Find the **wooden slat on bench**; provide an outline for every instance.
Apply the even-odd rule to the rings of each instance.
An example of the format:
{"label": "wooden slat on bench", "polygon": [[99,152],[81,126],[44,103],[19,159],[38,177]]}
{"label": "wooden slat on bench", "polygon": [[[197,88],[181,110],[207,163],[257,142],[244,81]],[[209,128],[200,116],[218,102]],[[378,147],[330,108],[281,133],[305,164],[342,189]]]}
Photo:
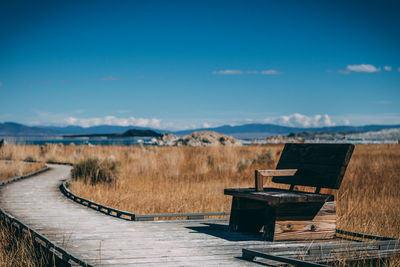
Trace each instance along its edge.
{"label": "wooden slat on bench", "polygon": [[339,188],[351,156],[355,146],[351,144],[286,144],[276,169],[299,169],[294,176],[286,177],[274,177],[271,181],[278,183],[291,184],[316,187],[337,189]]}
{"label": "wooden slat on bench", "polygon": [[319,194],[303,192],[295,192],[286,190],[271,188],[264,188],[264,192],[258,192],[253,188],[237,188],[233,189],[225,189],[223,194],[230,195],[240,197],[244,197],[250,199],[266,201],[271,205],[288,203],[305,202],[324,202],[329,199],[330,195],[323,194]]}

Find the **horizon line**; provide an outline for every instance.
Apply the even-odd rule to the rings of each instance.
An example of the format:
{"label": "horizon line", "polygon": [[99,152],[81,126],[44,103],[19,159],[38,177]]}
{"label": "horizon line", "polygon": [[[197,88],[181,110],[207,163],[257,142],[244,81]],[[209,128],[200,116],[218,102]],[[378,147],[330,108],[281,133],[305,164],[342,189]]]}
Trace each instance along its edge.
{"label": "horizon line", "polygon": [[3,121],[5,122],[0,122],[0,124],[4,124],[9,123],[17,124],[29,127],[43,128],[54,127],[60,128],[73,127],[78,127],[86,129],[97,127],[136,127],[144,129],[161,130],[176,132],[186,131],[193,130],[202,130],[213,129],[222,127],[226,126],[231,127],[238,127],[248,125],[269,125],[283,127],[287,128],[308,129],[334,128],[339,127],[356,127],[379,126],[400,126],[400,124],[374,124],[352,125],[343,125],[321,126],[312,126],[308,127],[296,126],[292,126],[270,123],[265,123],[261,122],[257,123],[253,123],[235,124],[236,125],[228,124],[223,124],[218,126],[208,127],[198,127],[194,128],[174,129],[176,130],[165,128],[157,128],[148,126],[130,125],[122,125],[102,124],[90,126],[72,125],[74,124],[62,125],[49,124],[47,125],[33,125],[12,121]]}

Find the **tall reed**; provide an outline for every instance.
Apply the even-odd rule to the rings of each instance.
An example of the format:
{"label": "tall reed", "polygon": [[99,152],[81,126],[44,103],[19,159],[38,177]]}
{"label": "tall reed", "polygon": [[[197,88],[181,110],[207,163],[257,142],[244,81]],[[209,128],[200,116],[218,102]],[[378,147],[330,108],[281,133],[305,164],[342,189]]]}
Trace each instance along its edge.
{"label": "tall reed", "polygon": [[48,260],[47,253],[42,249],[36,246],[34,242],[32,237],[28,234],[20,233],[14,229],[2,221],[0,221],[0,267],[28,267],[47,266]]}

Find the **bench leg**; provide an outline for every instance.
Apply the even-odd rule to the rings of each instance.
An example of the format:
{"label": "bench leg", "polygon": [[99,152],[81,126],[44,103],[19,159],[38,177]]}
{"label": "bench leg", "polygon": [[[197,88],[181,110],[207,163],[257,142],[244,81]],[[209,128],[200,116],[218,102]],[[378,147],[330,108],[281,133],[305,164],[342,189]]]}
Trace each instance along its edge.
{"label": "bench leg", "polygon": [[273,241],[274,239],[275,228],[276,220],[276,211],[274,207],[268,206],[267,206],[264,211],[264,216],[263,235],[263,239],[266,241]]}
{"label": "bench leg", "polygon": [[238,208],[238,203],[239,199],[237,197],[233,197],[232,201],[230,217],[229,222],[229,231],[234,232],[238,231],[239,227],[239,222],[240,212]]}
{"label": "bench leg", "polygon": [[229,231],[237,232],[248,232],[259,233],[262,228],[266,229],[264,236],[266,236],[266,240],[273,239],[275,220],[275,212],[273,207],[266,206],[264,202],[243,198],[233,197],[232,202],[232,206],[229,224]]}

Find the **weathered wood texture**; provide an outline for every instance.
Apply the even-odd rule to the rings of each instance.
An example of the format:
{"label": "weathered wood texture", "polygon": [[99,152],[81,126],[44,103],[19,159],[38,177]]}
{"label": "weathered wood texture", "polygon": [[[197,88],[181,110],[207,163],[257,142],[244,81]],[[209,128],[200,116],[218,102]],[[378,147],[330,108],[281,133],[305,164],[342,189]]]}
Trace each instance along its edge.
{"label": "weathered wood texture", "polygon": [[290,184],[326,188],[339,189],[340,185],[355,146],[351,144],[286,144],[283,151],[277,166],[276,169],[299,169],[294,176],[282,177],[273,177],[272,182],[279,183]]}
{"label": "weathered wood texture", "polygon": [[245,261],[240,258],[242,248],[265,247],[268,243],[264,242],[259,234],[253,234],[229,232],[226,220],[192,220],[137,222],[127,221],[105,215],[97,211],[77,204],[62,195],[58,188],[63,180],[69,178],[70,166],[51,165],[50,170],[37,176],[9,184],[0,188],[0,205],[4,211],[14,216],[58,246],[62,248],[83,261],[93,265],[128,266],[150,266],[154,265],[173,266],[199,266],[218,265],[241,266],[258,266],[253,263]]}
{"label": "weathered wood texture", "polygon": [[264,188],[263,192],[258,192],[253,188],[235,188],[233,189],[225,189],[224,194],[242,198],[246,198],[265,202],[270,205],[275,206],[292,203],[297,203],[324,202],[330,199],[332,195],[323,194],[319,194],[306,192],[290,191],[282,189],[272,188]]}
{"label": "weathered wood texture", "polygon": [[308,240],[329,239],[334,238],[335,234],[336,226],[336,202],[335,201],[331,202],[326,202],[316,215],[312,220],[289,220],[283,217],[279,218],[279,216],[275,224],[274,235],[274,241],[295,240]]}
{"label": "weathered wood texture", "polygon": [[229,226],[229,230],[233,232],[250,232],[257,233],[262,230],[264,239],[268,241],[298,240],[317,239],[328,239],[333,237],[335,233],[336,221],[336,202],[317,202],[316,205],[310,205],[310,203],[296,203],[288,205],[282,205],[279,209],[266,205],[262,201],[245,198],[234,197],[233,198]]}
{"label": "weathered wood texture", "polygon": [[[262,258],[275,261],[275,264],[282,263],[278,265],[292,264],[296,266],[302,266],[306,267],[317,266],[330,266],[335,263],[352,263],[356,262],[363,263],[367,266],[389,266],[388,258],[400,255],[400,240],[371,241],[365,242],[359,242],[339,240],[331,242],[310,243],[305,246],[305,243],[294,244],[286,248],[282,247],[278,248],[268,247],[263,248],[243,249],[243,257],[250,261]],[[379,262],[382,264],[377,264]]]}
{"label": "weathered wood texture", "polygon": [[297,169],[288,169],[284,170],[283,169],[279,170],[255,170],[255,187],[256,191],[263,191],[264,186],[263,185],[263,178],[264,176],[268,177],[279,176],[294,176],[297,171]]}
{"label": "weathered wood texture", "polygon": [[[354,148],[352,144],[286,144],[284,148],[276,170],[255,170],[255,188],[224,189],[224,194],[233,196],[229,231],[243,231],[258,232],[263,226],[263,233],[264,239],[269,241],[278,240],[276,234],[274,225],[276,221],[288,220],[303,221],[302,223],[297,223],[293,231],[304,236],[304,229],[311,227],[312,232],[317,229],[314,222],[305,222],[305,220],[313,220],[326,201],[332,200],[333,195],[319,194],[321,188],[339,189],[340,185]],[[271,188],[264,188],[262,176],[270,176],[274,175],[272,182],[290,184],[290,190]],[[292,191],[296,185],[316,187],[315,193]],[[322,221],[317,225],[325,225]],[[277,228],[282,230],[282,226]]]}

